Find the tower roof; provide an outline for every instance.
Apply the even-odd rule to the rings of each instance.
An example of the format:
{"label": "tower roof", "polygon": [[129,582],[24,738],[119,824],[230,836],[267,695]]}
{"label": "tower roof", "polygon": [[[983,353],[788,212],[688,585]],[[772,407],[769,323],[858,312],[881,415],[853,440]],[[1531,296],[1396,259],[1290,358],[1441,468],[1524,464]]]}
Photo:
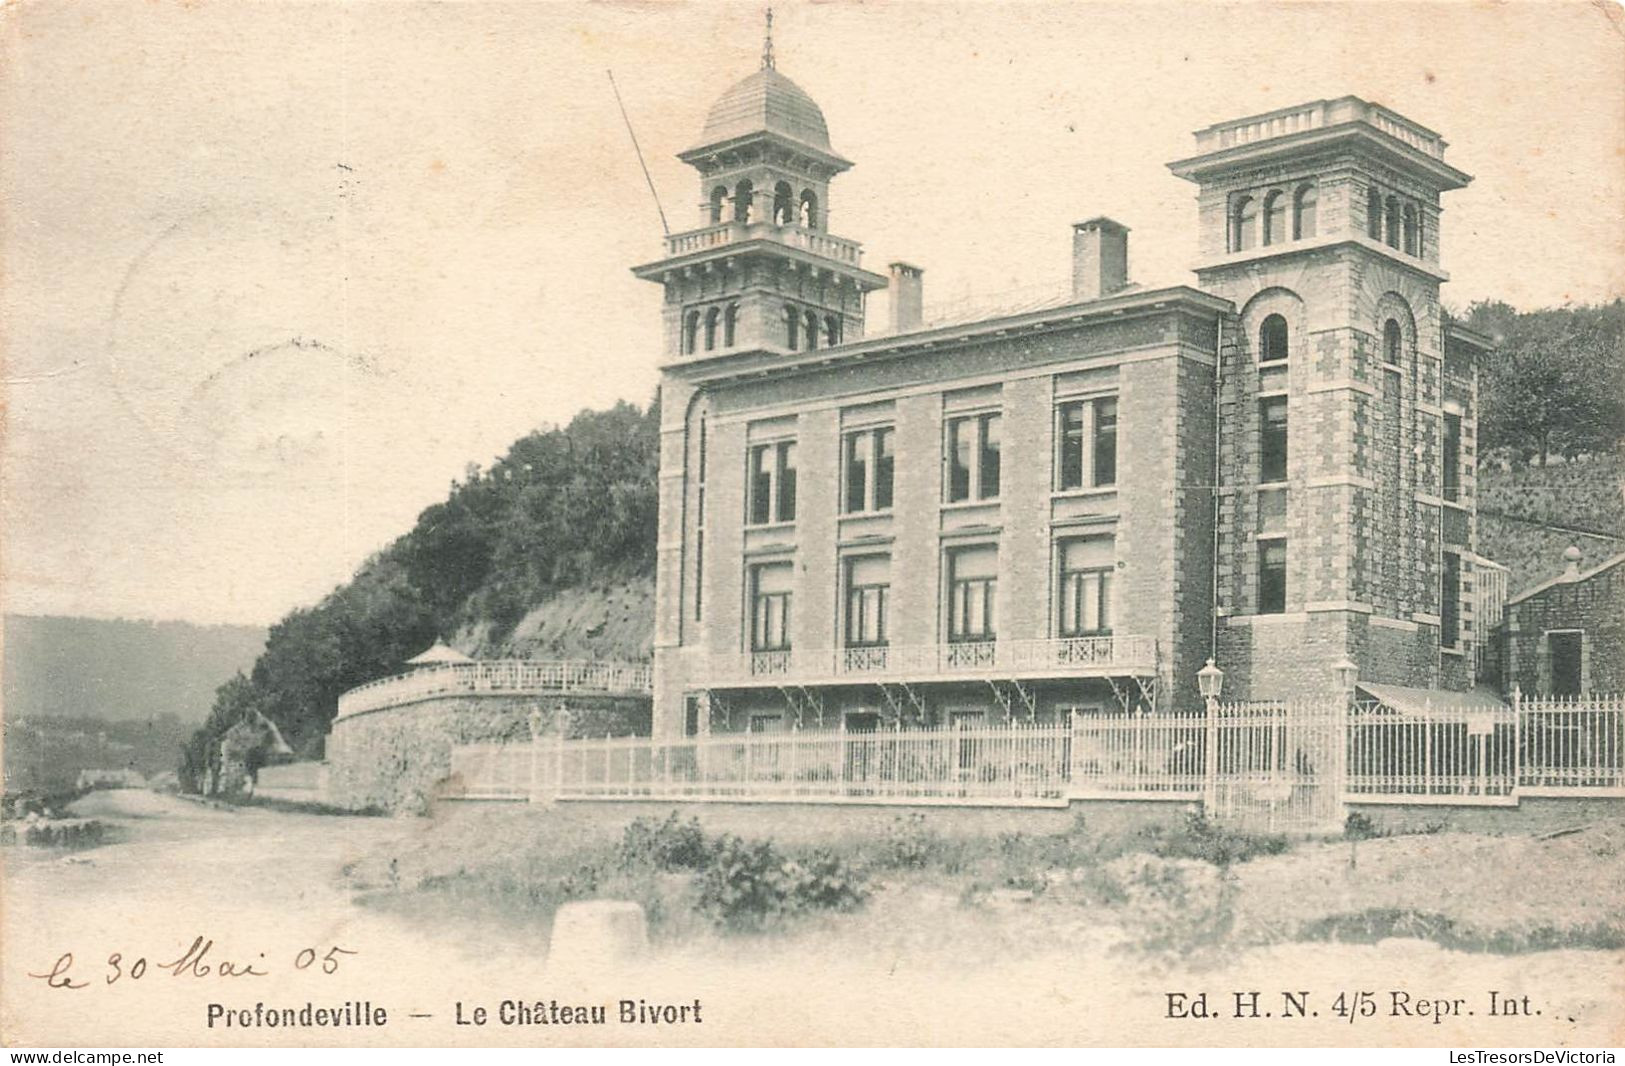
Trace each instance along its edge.
{"label": "tower roof", "polygon": [[823,112],[807,93],[773,67],[767,66],[734,84],[710,107],[700,144],[708,146],[763,132],[775,133],[795,141],[827,152],[832,151]]}

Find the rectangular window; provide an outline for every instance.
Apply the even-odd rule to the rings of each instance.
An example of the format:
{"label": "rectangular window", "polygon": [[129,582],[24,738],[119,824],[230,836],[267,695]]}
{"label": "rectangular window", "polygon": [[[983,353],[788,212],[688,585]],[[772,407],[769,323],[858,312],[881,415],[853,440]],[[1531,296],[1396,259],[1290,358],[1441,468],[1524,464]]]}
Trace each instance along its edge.
{"label": "rectangular window", "polygon": [[1076,401],[1060,404],[1058,410],[1057,440],[1060,451],[1058,458],[1056,488],[1063,491],[1083,488],[1085,464],[1085,401]]}
{"label": "rectangular window", "polygon": [[750,454],[750,496],[749,519],[751,524],[765,524],[771,521],[773,493],[774,463],[773,449],[768,445],[752,447]]}
{"label": "rectangular window", "polygon": [[687,695],[684,702],[684,736],[697,736],[700,731],[700,721],[701,701],[698,695]]}
{"label": "rectangular window", "polygon": [[947,488],[949,502],[997,498],[1000,491],[1001,465],[1001,415],[996,412],[952,418],[948,425],[948,469]]}
{"label": "rectangular window", "polygon": [[878,555],[852,558],[846,561],[845,632],[845,647],[884,647],[888,643],[889,556]]}
{"label": "rectangular window", "polygon": [[1056,431],[1057,447],[1055,489],[1062,491],[1107,486],[1115,483],[1117,451],[1117,397],[1102,397],[1097,399],[1068,401],[1058,405]]}
{"label": "rectangular window", "polygon": [[1443,469],[1443,498],[1449,501],[1458,501],[1460,493],[1461,415],[1446,412],[1444,419],[1444,433],[1442,463]]}
{"label": "rectangular window", "polygon": [[1287,477],[1288,436],[1287,409],[1287,397],[1269,397],[1259,401],[1260,435],[1260,481],[1266,483],[1285,481]]}
{"label": "rectangular window", "polygon": [[796,516],[795,441],[781,441],[776,443],[753,446],[750,450],[749,489],[748,524],[756,525],[793,521]]}
{"label": "rectangular window", "polygon": [[843,513],[853,513],[886,510],[892,506],[894,461],[893,443],[895,431],[890,426],[849,432],[844,439],[843,460],[845,468],[843,480]]}
{"label": "rectangular window", "polygon": [[790,616],[792,565],[787,562],[754,566],[751,571],[752,601],[752,613],[751,650],[756,651],[774,651],[790,649]]}
{"label": "rectangular window", "polygon": [[951,643],[992,641],[996,639],[996,603],[998,551],[994,544],[950,550],[948,557],[948,638]]}
{"label": "rectangular window", "polygon": [[1258,562],[1259,614],[1280,614],[1286,611],[1286,576],[1287,546],[1284,540],[1258,541]]}
{"label": "rectangular window", "polygon": [[847,434],[846,441],[845,511],[849,513],[868,511],[868,474],[871,467],[872,434],[867,431]]}
{"label": "rectangular window", "polygon": [[996,413],[979,416],[979,453],[977,499],[997,498],[1000,493],[1001,459],[1001,437],[1002,417]]}
{"label": "rectangular window", "polygon": [[1115,543],[1112,537],[1092,537],[1061,541],[1058,547],[1058,610],[1057,633],[1063,637],[1101,636],[1111,633],[1113,614],[1113,577],[1115,566]]}
{"label": "rectangular window", "polygon": [[1117,400],[1113,397],[1094,401],[1093,464],[1093,484],[1098,486],[1115,484],[1117,449]]}
{"label": "rectangular window", "polygon": [[894,431],[890,426],[875,430],[874,463],[874,510],[886,510],[892,508],[893,498],[893,485],[895,464]]}
{"label": "rectangular window", "polygon": [[1440,643],[1442,647],[1455,648],[1460,644],[1460,610],[1461,588],[1460,555],[1453,552],[1447,552],[1442,555],[1440,618]]}
{"label": "rectangular window", "polygon": [[783,716],[778,714],[752,714],[749,719],[749,732],[754,733],[778,733],[783,731]]}
{"label": "rectangular window", "polygon": [[777,444],[778,480],[776,522],[792,522],[796,516],[796,486],[795,443],[790,440]]}

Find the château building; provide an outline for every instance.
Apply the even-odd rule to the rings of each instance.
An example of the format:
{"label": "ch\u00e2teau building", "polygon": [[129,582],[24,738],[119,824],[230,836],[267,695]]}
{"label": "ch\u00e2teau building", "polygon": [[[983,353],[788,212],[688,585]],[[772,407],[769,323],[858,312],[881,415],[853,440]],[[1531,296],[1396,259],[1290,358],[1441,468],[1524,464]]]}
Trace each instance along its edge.
{"label": "ch\u00e2teau building", "polygon": [[[835,180],[853,165],[835,150],[820,107],[767,58],[711,107],[697,144],[679,155],[698,175],[698,226],[666,237],[664,256],[633,271],[661,287],[664,334],[654,710],[656,736],[815,726],[974,722],[1126,709],[1153,712],[1201,707],[1195,675],[1211,657],[1226,674],[1226,698],[1325,697],[1346,662],[1387,701],[1475,685],[1480,620],[1474,613],[1475,364],[1487,342],[1441,318],[1442,194],[1467,185],[1434,132],[1377,104],[1346,96],[1225,122],[1197,132],[1194,153],[1170,165],[1197,193],[1196,286],[1144,287],[1129,280],[1128,226],[1101,216],[1073,226],[1073,286],[1056,298],[969,321],[926,321],[921,268],[899,261],[883,275],[864,267],[859,242],[832,232]],[[877,329],[865,320],[868,294],[890,287],[890,320]]]}

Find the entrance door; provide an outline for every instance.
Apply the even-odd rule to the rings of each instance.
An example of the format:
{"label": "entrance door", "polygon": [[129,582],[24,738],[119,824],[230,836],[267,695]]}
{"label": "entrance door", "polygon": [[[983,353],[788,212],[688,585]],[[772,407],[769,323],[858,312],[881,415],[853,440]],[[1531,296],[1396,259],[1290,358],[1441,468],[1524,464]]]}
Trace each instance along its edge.
{"label": "entrance door", "polygon": [[1576,696],[1582,693],[1582,663],[1583,633],[1579,631],[1558,631],[1547,634],[1551,682],[1550,693],[1559,696]]}

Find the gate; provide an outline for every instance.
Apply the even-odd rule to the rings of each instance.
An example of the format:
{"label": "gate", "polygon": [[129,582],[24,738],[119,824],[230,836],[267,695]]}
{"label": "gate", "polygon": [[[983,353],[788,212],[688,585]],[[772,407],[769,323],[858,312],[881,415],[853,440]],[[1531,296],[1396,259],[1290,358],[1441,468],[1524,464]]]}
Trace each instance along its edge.
{"label": "gate", "polygon": [[1213,818],[1250,831],[1268,832],[1330,830],[1340,827],[1343,818],[1345,713],[1343,707],[1304,703],[1254,703],[1218,706],[1208,718],[1204,805]]}

